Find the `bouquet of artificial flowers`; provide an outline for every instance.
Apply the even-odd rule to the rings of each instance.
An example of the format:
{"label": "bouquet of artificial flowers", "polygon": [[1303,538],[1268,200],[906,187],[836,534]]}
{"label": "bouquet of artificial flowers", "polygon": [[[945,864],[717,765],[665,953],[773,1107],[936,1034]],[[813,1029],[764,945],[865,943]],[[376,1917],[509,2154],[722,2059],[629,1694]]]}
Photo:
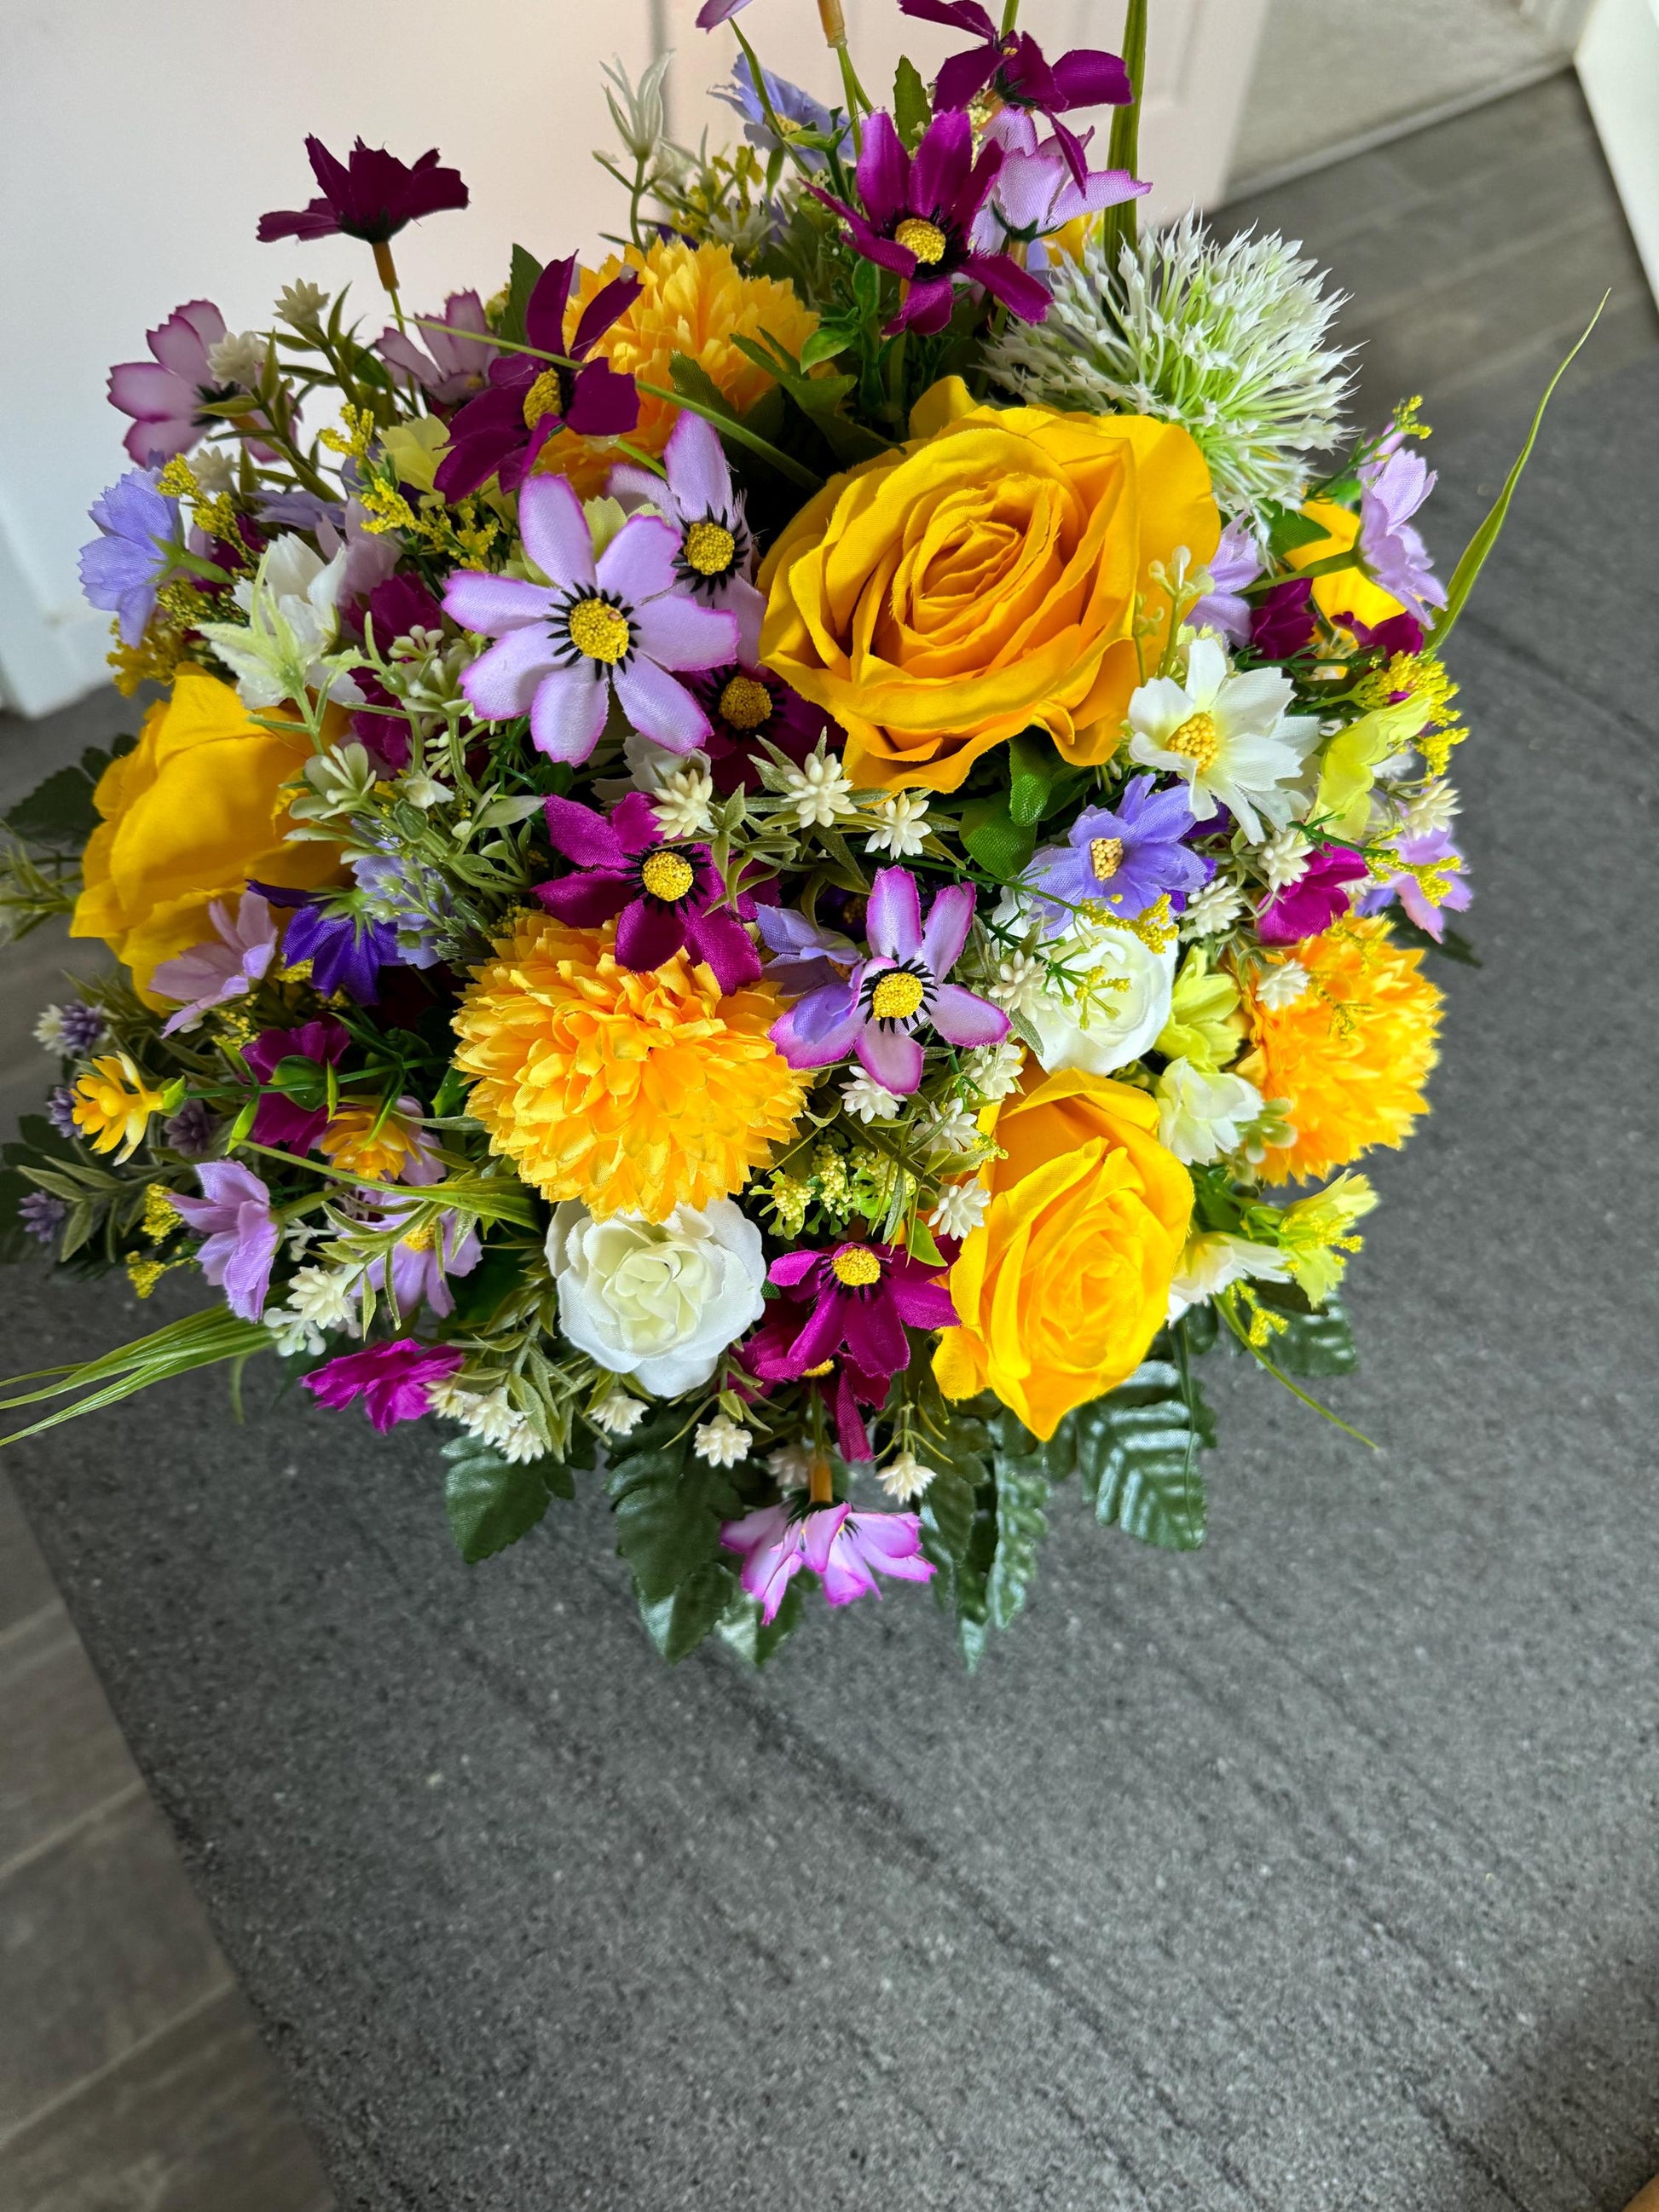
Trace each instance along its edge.
{"label": "bouquet of artificial flowers", "polygon": [[[1432,486],[1413,405],[1352,438],[1329,291],[1277,236],[1218,241],[1196,221],[1139,235],[1136,120],[1146,9],[1130,6],[1125,52],[1050,56],[970,0],[900,0],[966,41],[930,87],[907,61],[884,106],[865,91],[834,0],[821,0],[840,89],[832,106],[769,73],[735,21],[734,146],[690,151],[664,134],[661,69],[608,86],[629,234],[585,257],[514,251],[505,280],[416,313],[398,289],[396,234],[468,197],[440,159],[307,143],[319,196],[258,224],[272,241],[344,232],[369,246],[386,312],[290,283],[266,331],[232,332],[206,300],[179,307],[110,378],[132,466],[94,507],[84,588],[114,619],[117,682],[160,689],[137,737],[55,776],[14,813],[2,899],[14,933],[60,912],[120,963],[39,1024],[62,1080],[5,1156],[6,1257],[42,1246],[67,1270],[123,1268],[142,1297],[172,1269],[198,1270],[218,1302],[7,1401],[71,1400],[23,1434],[195,1366],[270,1353],[326,1407],[448,1423],[447,1507],[469,1559],[521,1538],[599,1457],[647,1626],[671,1658],[717,1631],[758,1658],[798,1623],[807,1587],[839,1606],[893,1580],[933,1583],[972,1657],[1024,1602],[1050,1486],[1075,1473],[1098,1520],[1175,1548],[1204,1536],[1202,1356],[1221,1338],[1293,1389],[1353,1364],[1338,1286],[1376,1194],[1352,1164],[1421,1115],[1442,1006],[1425,951],[1467,951],[1447,921],[1469,904],[1449,760],[1464,735],[1440,649],[1502,514],[1443,586],[1412,520]],[[1078,120],[1109,107],[1109,146]]]}

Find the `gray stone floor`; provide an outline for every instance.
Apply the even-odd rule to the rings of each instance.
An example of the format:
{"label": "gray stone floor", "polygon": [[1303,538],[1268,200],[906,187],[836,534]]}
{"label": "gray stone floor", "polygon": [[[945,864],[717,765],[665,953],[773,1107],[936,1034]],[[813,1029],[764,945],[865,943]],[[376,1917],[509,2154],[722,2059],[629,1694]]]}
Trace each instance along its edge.
{"label": "gray stone floor", "polygon": [[[1212,1547],[1177,1561],[1089,1529],[1063,1500],[1030,1615],[966,1680],[926,1602],[908,1593],[821,1625],[759,1680],[714,1655],[665,1674],[642,1642],[599,1504],[587,1498],[505,1559],[468,1571],[447,1549],[431,1447],[283,1402],[236,1430],[212,1376],[17,1451],[10,1463],[75,1619],[344,2205],[380,2212],[576,2205],[1026,2208],[1614,2212],[1659,2164],[1659,1890],[1656,1890],[1654,1341],[1651,977],[1659,364],[1617,222],[1550,200],[1549,137],[1586,166],[1582,118],[1553,86],[1425,137],[1411,163],[1292,188],[1250,212],[1292,223],[1355,284],[1382,387],[1397,357],[1443,423],[1435,543],[1454,551],[1504,473],[1525,364],[1616,276],[1626,288],[1609,341],[1573,376],[1455,655],[1477,737],[1460,758],[1485,969],[1455,972],[1434,1120],[1377,1174],[1385,1193],[1352,1298],[1367,1358],[1339,1407],[1385,1446],[1372,1458],[1224,1363]],[[80,1838],[52,1905],[0,1867],[6,1984],[0,2079],[34,2094],[73,2031],[118,2071],[151,2043],[133,1994],[88,2025],[41,1927],[104,1919],[176,2016],[156,2084],[130,2066],[139,2132],[244,2032],[208,1950],[143,1951],[167,1858],[122,1843],[144,1802],[88,1750]],[[104,1346],[151,1319],[114,1285],[92,1293],[0,1278],[3,1339],[17,1367]],[[289,2212],[305,2195],[71,2195],[48,2126],[38,2167],[19,2165],[0,2110],[0,2204]],[[58,1632],[27,1547],[0,1536],[0,1648]],[[1417,293],[1398,274],[1431,219],[1468,254]],[[1528,286],[1529,313],[1498,313],[1506,261]],[[1493,309],[1463,329],[1460,295]]]}

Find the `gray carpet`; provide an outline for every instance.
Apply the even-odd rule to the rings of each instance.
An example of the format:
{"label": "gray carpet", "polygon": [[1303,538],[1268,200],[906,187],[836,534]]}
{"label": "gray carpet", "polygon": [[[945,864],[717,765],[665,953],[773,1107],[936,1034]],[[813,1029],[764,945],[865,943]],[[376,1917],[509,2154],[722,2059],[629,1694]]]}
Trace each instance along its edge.
{"label": "gray carpet", "polygon": [[[239,1431],[208,1376],[9,1455],[53,1566],[347,2204],[374,2212],[765,2207],[1240,2212],[1613,2212],[1659,2165],[1655,1269],[1654,544],[1659,537],[1659,375],[1650,362],[1565,398],[1455,655],[1477,737],[1461,757],[1483,971],[1455,970],[1436,1113],[1406,1156],[1378,1161],[1385,1196],[1352,1291],[1366,1364],[1333,1398],[1387,1449],[1368,1455],[1237,1367],[1211,1363],[1224,1419],[1209,1549],[1174,1559],[1087,1527],[1064,1499],[1030,1614],[968,1680],[922,1592],[817,1622],[763,1678],[708,1653],[665,1673],[641,1634],[599,1504],[566,1509],[510,1557],[470,1571],[449,1551],[431,1445],[289,1403]],[[19,1368],[107,1344],[156,1311],[10,1272],[0,1282],[5,1345]],[[1507,461],[1509,438],[1444,449],[1435,538],[1454,550]]]}

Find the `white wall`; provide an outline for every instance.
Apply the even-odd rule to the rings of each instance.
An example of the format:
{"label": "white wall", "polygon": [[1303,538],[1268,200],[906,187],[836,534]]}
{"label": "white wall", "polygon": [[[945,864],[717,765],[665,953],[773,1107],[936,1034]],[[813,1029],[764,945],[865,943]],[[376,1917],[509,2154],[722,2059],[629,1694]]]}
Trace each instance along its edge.
{"label": "white wall", "polygon": [[1659,0],[1595,0],[1576,58],[1578,73],[1656,300],[1659,301]]}

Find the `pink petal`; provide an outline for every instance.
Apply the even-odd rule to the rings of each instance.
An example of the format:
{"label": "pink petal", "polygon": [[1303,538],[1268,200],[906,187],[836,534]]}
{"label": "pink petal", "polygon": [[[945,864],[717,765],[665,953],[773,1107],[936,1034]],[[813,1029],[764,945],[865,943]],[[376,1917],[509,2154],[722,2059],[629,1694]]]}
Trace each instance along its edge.
{"label": "pink petal", "polygon": [[955,985],[946,984],[939,987],[929,1018],[938,1035],[962,1048],[1000,1043],[1007,1036],[1010,1025],[1007,1014],[989,1002]]}
{"label": "pink petal", "polygon": [[526,552],[557,587],[592,584],[595,576],[591,532],[579,499],[567,478],[538,476],[525,485],[519,500],[520,528]]}
{"label": "pink petal", "polygon": [[145,362],[131,362],[114,366],[109,373],[108,394],[111,403],[119,410],[150,422],[191,415],[194,410],[196,395],[193,387],[161,365]]}
{"label": "pink petal", "polygon": [[921,951],[923,943],[917,885],[913,873],[903,868],[891,866],[877,872],[867,908],[866,924],[867,939],[873,952],[894,962],[912,959]]}
{"label": "pink petal", "polygon": [[734,505],[730,471],[717,433],[706,419],[688,411],[682,414],[669,439],[663,455],[670,487],[681,515],[688,519],[732,515]]}
{"label": "pink petal", "polygon": [[690,599],[668,594],[636,607],[635,633],[641,650],[659,665],[670,670],[699,671],[727,664],[735,659],[738,647],[738,623],[734,615],[700,605]]}
{"label": "pink petal", "polygon": [[532,738],[538,749],[554,760],[576,763],[586,759],[604,731],[609,709],[609,686],[589,673],[592,665],[586,662],[575,668],[557,668],[545,674],[535,693],[531,709]]}
{"label": "pink petal", "polygon": [[597,574],[600,586],[614,592],[637,610],[643,602],[671,590],[676,582],[675,564],[679,545],[679,532],[659,516],[637,515],[627,522],[598,562]]}
{"label": "pink petal", "polygon": [[958,884],[945,887],[933,899],[921,945],[921,957],[935,976],[942,979],[954,966],[965,944],[975,908],[975,894],[972,884]]}
{"label": "pink petal", "polygon": [[711,726],[703,708],[676,679],[648,659],[638,658],[614,672],[616,695],[635,731],[675,753],[695,751],[710,734]]}
{"label": "pink petal", "polygon": [[539,626],[512,629],[462,673],[462,689],[481,719],[497,720],[509,719],[529,711],[538,686],[554,665],[552,643],[546,630]]}
{"label": "pink petal", "polygon": [[444,611],[461,627],[480,635],[499,635],[548,618],[556,596],[549,588],[523,580],[461,570],[450,575],[444,596]]}
{"label": "pink petal", "polygon": [[878,1022],[868,1022],[858,1039],[855,1048],[858,1059],[867,1074],[892,1092],[902,1096],[915,1092],[921,1080],[925,1065],[923,1049],[913,1036],[902,1030],[884,1030]]}

